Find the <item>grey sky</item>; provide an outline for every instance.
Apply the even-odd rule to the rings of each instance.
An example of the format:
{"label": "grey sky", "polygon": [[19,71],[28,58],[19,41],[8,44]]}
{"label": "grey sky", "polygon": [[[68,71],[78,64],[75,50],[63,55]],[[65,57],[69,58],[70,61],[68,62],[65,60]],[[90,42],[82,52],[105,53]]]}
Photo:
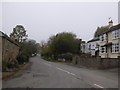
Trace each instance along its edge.
{"label": "grey sky", "polygon": [[117,24],[118,20],[118,3],[116,2],[74,2],[35,2],[37,3],[31,2],[10,2],[5,2],[3,3],[2,4],[2,31],[9,35],[12,30],[16,25],[21,24],[25,27],[28,33],[29,37],[30,38],[34,39],[38,42],[40,42],[42,40],[46,40],[52,35],[54,35],[59,32],[68,31],[75,33],[78,36],[76,37],[82,38],[82,39],[87,41],[91,39],[92,39],[94,33],[98,25],[99,26],[100,26],[108,24],[108,18],[111,17],[114,23]]}

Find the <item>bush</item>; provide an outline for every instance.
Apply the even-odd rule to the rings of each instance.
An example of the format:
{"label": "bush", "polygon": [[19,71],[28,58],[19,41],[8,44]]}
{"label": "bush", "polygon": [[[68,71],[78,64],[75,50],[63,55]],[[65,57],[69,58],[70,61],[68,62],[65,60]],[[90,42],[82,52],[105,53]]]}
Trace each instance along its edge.
{"label": "bush", "polygon": [[23,64],[24,62],[28,62],[29,60],[29,56],[21,54],[19,56],[18,54],[17,60],[19,64]]}
{"label": "bush", "polygon": [[4,59],[2,62],[2,71],[6,71],[7,63],[6,59],[5,61]]}
{"label": "bush", "polygon": [[71,61],[73,56],[73,54],[71,53],[66,53],[58,55],[58,58],[63,59],[65,59],[67,61]]}

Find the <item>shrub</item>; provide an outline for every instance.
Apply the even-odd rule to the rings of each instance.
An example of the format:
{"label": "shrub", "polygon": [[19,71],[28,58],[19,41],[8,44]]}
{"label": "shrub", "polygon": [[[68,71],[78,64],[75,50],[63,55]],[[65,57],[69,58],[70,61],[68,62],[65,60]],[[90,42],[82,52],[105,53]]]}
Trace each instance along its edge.
{"label": "shrub", "polygon": [[3,60],[2,63],[2,71],[6,71],[7,64],[6,60]]}
{"label": "shrub", "polygon": [[65,59],[67,61],[71,61],[73,56],[73,54],[71,53],[66,53],[58,55],[58,58]]}
{"label": "shrub", "polygon": [[29,60],[29,56],[21,54],[19,56],[18,54],[17,60],[19,64],[23,64],[24,62],[28,62]]}

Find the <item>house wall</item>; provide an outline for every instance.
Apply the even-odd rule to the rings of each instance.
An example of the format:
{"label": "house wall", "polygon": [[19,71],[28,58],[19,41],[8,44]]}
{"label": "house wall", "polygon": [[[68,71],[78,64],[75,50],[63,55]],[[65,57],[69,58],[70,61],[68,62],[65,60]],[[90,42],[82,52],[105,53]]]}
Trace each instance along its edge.
{"label": "house wall", "polygon": [[112,33],[110,31],[108,34],[108,43],[111,42],[112,42]]}
{"label": "house wall", "polygon": [[[113,58],[118,58],[119,55],[120,57],[120,49],[119,52],[111,52],[110,56]],[[112,43],[120,43],[120,39],[120,38],[116,38],[112,38],[112,32],[109,33],[111,33]],[[120,48],[120,44],[119,45],[119,50]],[[120,35],[118,36],[120,37]],[[120,30],[119,31],[120,33]]]}
{"label": "house wall", "polygon": [[89,43],[81,43],[81,51],[84,53],[90,53],[89,47]]}
{"label": "house wall", "polygon": [[[87,45],[88,50],[87,48],[86,51],[87,49],[89,53],[90,52],[92,56],[95,56],[95,52],[99,49],[95,47],[97,47],[97,43],[99,45],[100,42],[98,41],[92,41],[94,42],[89,42]],[[89,48],[89,44],[91,47],[89,51]]]}
{"label": "house wall", "polygon": [[[115,58],[111,56],[112,52],[112,45],[108,45],[110,46],[107,46],[107,57],[110,58]],[[113,33],[109,32],[108,32],[107,36],[108,34],[107,43],[111,43],[112,41],[112,34]]]}
{"label": "house wall", "polygon": [[99,57],[100,56],[102,58],[108,58],[107,53],[100,53]]}
{"label": "house wall", "polygon": [[0,33],[0,71],[2,71],[2,35]]}
{"label": "house wall", "polygon": [[[115,52],[117,53],[113,52],[111,53],[111,57],[115,58],[119,58],[117,57],[120,56],[120,50],[119,52]],[[113,39],[112,42],[115,43],[120,43],[120,39]],[[120,44],[119,47],[120,49]]]}
{"label": "house wall", "polygon": [[6,39],[7,38],[2,38],[2,60],[11,61],[15,61],[19,52],[19,47],[15,44]]}
{"label": "house wall", "polygon": [[[104,39],[106,40],[102,41],[100,39],[100,44],[99,42],[100,47],[98,48],[100,48],[109,42],[108,41],[107,39],[109,39],[107,37],[109,36],[107,34],[104,35],[107,35],[107,36],[104,36]],[[102,53],[100,49],[99,56],[102,58],[108,58],[108,54],[106,52]],[[108,49],[106,48],[105,46],[106,50]],[[101,37],[100,35],[99,38]]]}

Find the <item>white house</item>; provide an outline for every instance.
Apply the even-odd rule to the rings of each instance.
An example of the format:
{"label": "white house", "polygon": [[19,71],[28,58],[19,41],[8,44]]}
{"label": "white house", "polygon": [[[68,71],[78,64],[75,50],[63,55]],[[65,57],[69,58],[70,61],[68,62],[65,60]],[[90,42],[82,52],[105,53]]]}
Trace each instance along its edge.
{"label": "white house", "polygon": [[88,53],[92,54],[90,55],[93,56],[99,56],[99,44],[100,40],[99,42],[99,37],[95,37],[97,38],[94,38],[88,41],[87,43]]}

